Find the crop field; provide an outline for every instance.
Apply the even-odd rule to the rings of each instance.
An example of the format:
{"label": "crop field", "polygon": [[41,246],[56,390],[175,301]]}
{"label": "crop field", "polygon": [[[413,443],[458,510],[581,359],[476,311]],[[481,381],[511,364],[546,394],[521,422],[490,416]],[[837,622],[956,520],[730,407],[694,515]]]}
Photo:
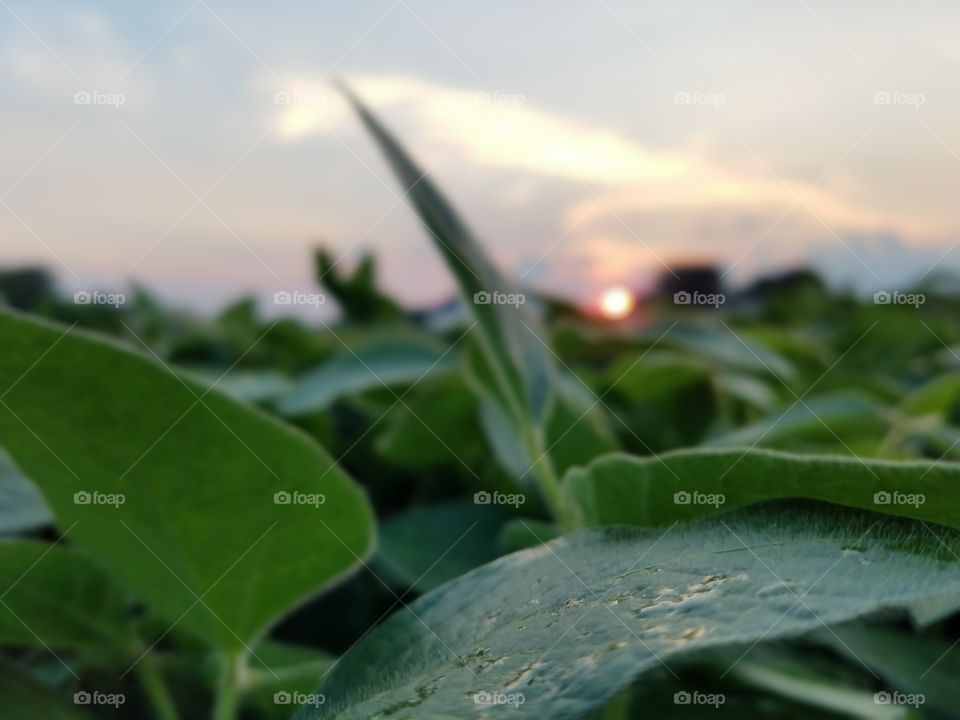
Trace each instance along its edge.
{"label": "crop field", "polygon": [[213,319],[168,308],[141,289],[119,302],[59,296],[36,273],[0,277],[0,501],[0,717],[17,719],[148,718],[156,720],[482,718],[957,718],[960,611],[960,301],[936,280],[868,300],[827,287],[813,272],[794,272],[730,295],[696,282],[664,287],[633,308],[633,298],[613,294],[596,314],[526,291],[493,264],[485,245],[398,139],[353,95],[353,106],[460,290],[461,300],[443,312],[412,313],[381,290],[372,256],[348,271],[318,248],[313,292],[277,294],[280,306],[337,302],[343,318],[320,329],[292,316],[266,320],[253,300],[241,299]]}

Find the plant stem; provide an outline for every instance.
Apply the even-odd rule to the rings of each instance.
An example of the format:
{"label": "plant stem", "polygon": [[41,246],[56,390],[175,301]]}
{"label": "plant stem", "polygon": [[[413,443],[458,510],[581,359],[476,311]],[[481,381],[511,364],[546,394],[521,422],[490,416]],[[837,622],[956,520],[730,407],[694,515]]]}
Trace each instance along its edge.
{"label": "plant stem", "polygon": [[179,714],[168,686],[159,668],[154,654],[148,653],[137,666],[137,673],[153,708],[157,720],[179,720]]}
{"label": "plant stem", "polygon": [[526,434],[525,441],[529,455],[534,459],[534,471],[538,486],[550,511],[553,518],[562,529],[572,529],[578,526],[578,522],[571,510],[563,495],[560,481],[556,473],[551,459],[545,447],[543,433],[530,427]]}
{"label": "plant stem", "polygon": [[213,716],[213,720],[235,720],[239,703],[239,694],[240,678],[244,668],[245,658],[244,654],[234,654],[226,653],[221,657],[222,667],[216,693],[216,698]]}

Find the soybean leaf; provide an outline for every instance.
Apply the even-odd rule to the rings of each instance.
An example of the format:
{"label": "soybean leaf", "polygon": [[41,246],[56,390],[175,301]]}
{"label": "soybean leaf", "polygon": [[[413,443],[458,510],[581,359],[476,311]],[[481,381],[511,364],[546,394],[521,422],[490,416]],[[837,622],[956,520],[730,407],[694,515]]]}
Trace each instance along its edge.
{"label": "soybean leaf", "polygon": [[410,510],[383,523],[380,529],[380,543],[377,561],[389,577],[421,592],[430,590],[498,556],[497,535],[510,516],[498,507],[465,501],[456,501]]}
{"label": "soybean leaf", "polygon": [[885,679],[893,691],[907,695],[922,695],[925,700],[924,705],[948,716],[955,714],[957,709],[957,677],[960,672],[960,650],[935,638],[913,635],[890,628],[863,624],[853,624],[836,629],[834,633],[819,631],[813,637],[854,662],[864,664]]}
{"label": "soybean leaf", "polygon": [[[846,684],[833,675],[828,675],[813,668],[809,660],[805,662],[798,659],[782,657],[772,652],[757,653],[757,659],[737,662],[730,676],[752,686],[813,707],[864,720],[906,720],[916,715],[909,709],[899,706],[878,705],[872,688],[858,688]],[[730,661],[737,661],[735,655]]]}
{"label": "soybean leaf", "polygon": [[267,667],[262,667],[258,661],[254,661],[247,674],[244,697],[247,704],[256,706],[265,717],[287,720],[291,715],[292,705],[308,700],[316,684],[316,678],[326,673],[335,661],[334,657],[315,649],[270,641],[256,647],[257,658]]}
{"label": "soybean leaf", "polygon": [[749,405],[764,410],[771,410],[776,406],[777,396],[770,384],[749,374],[733,371],[721,371],[715,373],[712,377],[714,384],[719,391],[733,398],[740,400]]}
{"label": "soybean leaf", "polygon": [[960,480],[960,464],[944,462],[891,461],[822,455],[805,455],[767,450],[722,449],[697,449],[666,453],[657,457],[636,457],[617,453],[597,459],[586,468],[572,470],[565,479],[564,486],[588,526],[626,524],[652,527],[707,516],[721,509],[730,510],[744,505],[781,498],[808,498],[924,520],[960,528],[960,506],[955,497],[955,489]]}
{"label": "soybean leaf", "polygon": [[0,581],[4,590],[0,607],[0,644],[78,649],[87,648],[91,649],[130,650],[132,644],[127,619],[125,596],[103,571],[78,552],[61,545],[56,546],[34,541],[0,541]]}
{"label": "soybean leaf", "polygon": [[774,507],[657,531],[625,528],[587,531],[499,559],[435,590],[390,618],[351,650],[323,681],[326,704],[317,711],[304,712],[301,718],[347,720],[382,715],[398,718],[487,717],[501,712],[517,718],[580,719],[604,704],[621,689],[661,666],[693,658],[699,650],[749,646],[758,640],[800,636],[824,624],[832,625],[884,611],[907,610],[922,597],[960,591],[960,572],[951,552],[960,546],[960,533],[944,531],[946,550],[920,526],[901,520],[827,506]]}
{"label": "soybean leaf", "polygon": [[234,370],[224,374],[204,369],[191,369],[190,375],[206,386],[215,386],[221,392],[242,401],[257,404],[271,402],[289,392],[292,382],[289,377],[280,372],[264,370],[258,371],[246,371]]}
{"label": "soybean leaf", "polygon": [[[503,396],[509,403],[510,414],[519,425],[528,420],[541,427],[545,421],[551,400],[550,385],[551,363],[546,349],[538,338],[542,336],[536,321],[524,300],[490,261],[478,242],[433,183],[408,155],[397,141],[356,97],[344,90],[361,119],[376,141],[396,175],[405,193],[457,281],[463,299],[475,316],[484,351]],[[498,302],[508,296],[514,296],[514,303]]]}
{"label": "soybean leaf", "polygon": [[960,419],[957,414],[960,397],[960,372],[950,372],[933,378],[909,394],[901,401],[900,406],[903,411],[911,415],[936,415],[945,420],[955,421]]}
{"label": "soybean leaf", "polygon": [[477,440],[480,429],[476,413],[476,398],[457,376],[449,376],[417,387],[406,396],[402,404],[394,405],[383,421],[384,430],[377,440],[377,449],[384,458],[401,466],[419,470],[443,464],[451,465],[459,471],[465,465],[473,469],[484,463],[486,450]]}
{"label": "soybean leaf", "polygon": [[436,377],[449,374],[456,365],[456,358],[445,354],[441,347],[421,342],[393,340],[375,343],[339,353],[318,368],[299,379],[278,401],[278,410],[284,415],[297,416],[325,409],[342,396],[401,384],[411,384],[427,377]]}
{"label": "soybean leaf", "polygon": [[498,545],[506,552],[513,552],[545,543],[560,536],[561,532],[555,525],[529,518],[514,518],[506,523],[501,529],[498,539]]}
{"label": "soybean leaf", "polygon": [[853,438],[874,435],[880,437],[888,425],[878,404],[861,393],[847,391],[803,398],[802,401],[790,400],[786,408],[773,411],[767,417],[709,440],[707,444],[714,446],[771,446],[789,449],[808,446],[814,444],[843,447],[844,437],[848,443]]}
{"label": "soybean leaf", "polygon": [[615,393],[631,403],[642,403],[665,396],[673,396],[676,392],[692,385],[705,384],[709,379],[709,368],[694,358],[673,352],[655,351],[643,355],[636,353],[626,354],[610,368],[607,374],[608,385]]}
{"label": "soybean leaf", "polygon": [[344,269],[328,251],[320,249],[315,252],[317,280],[334,296],[343,312],[349,320],[362,324],[397,319],[404,315],[403,309],[388,297],[380,292],[377,286],[375,260],[369,253],[363,257],[352,274],[348,276]]}
{"label": "soybean leaf", "polygon": [[609,425],[604,408],[590,392],[576,378],[559,372],[555,378],[555,397],[546,421],[544,447],[538,450],[527,445],[505,410],[483,360],[471,346],[466,356],[465,377],[480,399],[480,419],[487,439],[500,465],[516,480],[532,482],[536,468],[548,453],[554,469],[561,475],[573,466],[581,465],[600,455],[617,449],[617,444]]}
{"label": "soybean leaf", "polygon": [[[238,652],[288,609],[357,566],[373,547],[373,516],[364,494],[319,446],[294,429],[214,391],[206,393],[148,357],[74,329],[66,329],[4,313],[0,315],[0,383],[5,390],[0,415],[0,442],[43,492],[62,527],[72,527],[70,541],[83,548],[122,585],[164,615],[225,651]],[[297,492],[308,504],[281,504]]]}
{"label": "soybean leaf", "polygon": [[34,678],[29,673],[10,662],[0,659],[0,706],[3,710],[3,720],[91,720],[91,715],[78,705],[65,698],[63,692],[46,686]]}
{"label": "soybean leaf", "polygon": [[0,449],[0,535],[14,534],[37,529],[53,523],[53,517],[51,511],[36,486],[17,469],[7,454]]}
{"label": "soybean leaf", "polygon": [[787,382],[796,376],[796,370],[791,362],[779,354],[754,341],[748,332],[738,329],[734,331],[729,329],[695,324],[678,324],[664,334],[662,328],[651,328],[648,335],[653,339],[663,337],[664,344],[681,348],[702,359],[708,360],[717,367],[736,368],[763,373],[770,373]]}

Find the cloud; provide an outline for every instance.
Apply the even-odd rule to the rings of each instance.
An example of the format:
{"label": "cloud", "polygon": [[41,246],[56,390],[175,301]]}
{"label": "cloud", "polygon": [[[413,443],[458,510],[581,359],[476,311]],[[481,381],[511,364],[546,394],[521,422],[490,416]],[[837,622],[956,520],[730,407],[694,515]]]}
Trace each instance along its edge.
{"label": "cloud", "polygon": [[[531,106],[522,95],[450,88],[407,77],[367,75],[352,79],[352,85],[368,104],[394,124],[399,120],[416,133],[410,143],[420,148],[425,141],[454,147],[470,164],[511,170],[585,185],[583,199],[568,208],[565,220],[570,226],[603,220],[611,211],[620,214],[701,209],[758,211],[775,217],[794,208],[811,215],[811,219],[845,231],[876,232],[895,230],[926,234],[936,232],[921,219],[888,214],[884,210],[841,197],[828,189],[829,175],[820,183],[776,176],[768,169],[723,167],[695,148],[652,149],[624,135]],[[339,133],[356,125],[344,102],[329,87],[303,80],[291,82],[287,90],[290,103],[279,106],[281,134],[291,141],[315,134]],[[603,203],[593,202],[596,193],[604,194]]]}

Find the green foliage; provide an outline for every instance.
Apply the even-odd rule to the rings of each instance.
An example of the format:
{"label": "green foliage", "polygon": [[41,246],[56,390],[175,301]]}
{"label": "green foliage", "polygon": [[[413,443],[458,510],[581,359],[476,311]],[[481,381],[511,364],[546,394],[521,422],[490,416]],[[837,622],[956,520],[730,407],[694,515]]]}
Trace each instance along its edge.
{"label": "green foliage", "polygon": [[[236,652],[259,636],[282,612],[351,568],[372,549],[372,518],[362,493],[317,445],[263,415],[214,392],[205,393],[146,356],[66,330],[7,314],[0,316],[4,352],[0,360],[0,375],[20,379],[6,394],[0,416],[0,440],[24,471],[39,484],[63,528],[73,526],[70,539],[96,556],[121,583],[152,606],[219,647]],[[284,505],[273,502],[276,492],[325,495],[323,505]],[[307,555],[299,551],[305,542],[325,549]],[[246,575],[254,572],[264,584],[251,585]]]}
{"label": "green foliage", "polygon": [[9,541],[0,543],[0,576],[13,579],[5,591],[0,612],[0,643],[7,645],[42,646],[46,644],[60,648],[76,648],[106,651],[132,652],[134,646],[132,633],[127,620],[125,596],[104,572],[83,555],[73,550],[38,542]]}
{"label": "green foliage", "polygon": [[35,678],[12,663],[0,661],[0,706],[3,710],[5,720],[36,720],[40,718],[47,720],[91,720],[91,715],[86,712],[83,707],[75,704],[72,699],[40,682]]}
{"label": "green foliage", "polygon": [[498,557],[498,534],[509,517],[505,511],[495,506],[459,501],[433,505],[408,511],[385,521],[380,528],[380,547],[377,560],[386,578],[392,578],[405,588],[428,591]]}
{"label": "green foliage", "polygon": [[960,529],[960,505],[950,500],[960,483],[960,465],[953,463],[899,462],[745,449],[697,450],[671,452],[652,459],[615,454],[597,459],[586,468],[571,471],[565,479],[565,491],[574,498],[587,525],[626,525],[655,526],[704,517],[752,503],[783,498],[807,498],[929,521]]}
{"label": "green foliage", "polygon": [[[526,299],[496,268],[461,219],[423,171],[418,167],[394,138],[357,98],[345,90],[347,96],[399,179],[403,190],[457,282],[462,298],[475,318],[480,350],[471,356],[474,385],[487,401],[496,403],[503,416],[510,419],[515,432],[522,438],[526,456],[535,470],[541,489],[556,515],[562,516],[565,510],[559,503],[557,481],[546,450],[545,428],[552,403],[552,360],[537,319],[526,303]],[[500,303],[499,298],[514,298]]]}
{"label": "green foliage", "polygon": [[[352,99],[458,286],[462,302],[410,313],[380,290],[370,255],[348,272],[333,251],[317,251],[316,280],[339,306],[342,320],[316,327],[295,317],[264,318],[254,298],[240,298],[212,319],[170,309],[139,287],[120,309],[78,304],[57,295],[50,277],[36,270],[0,272],[0,301],[33,314],[0,311],[0,598],[0,716],[16,718],[159,720],[406,717],[711,718],[955,717],[960,575],[958,549],[960,453],[960,300],[931,285],[922,308],[870,304],[831,290],[806,270],[760,281],[717,309],[677,308],[655,293],[623,323],[605,323],[561,300],[519,294],[427,176],[364,106]],[[95,690],[125,698],[117,707],[73,703],[73,693]],[[879,704],[875,692],[910,693],[924,702]],[[507,699],[505,708],[474,703],[476,692]],[[697,693],[717,703],[682,702]]]}
{"label": "green foliage", "polygon": [[0,536],[32,530],[51,524],[53,517],[46,503],[34,484],[19,471],[5,453],[0,449]]}
{"label": "green foliage", "polygon": [[315,254],[317,279],[334,297],[347,318],[358,323],[366,323],[395,320],[403,317],[403,311],[396,303],[378,291],[376,284],[375,261],[370,255],[364,256],[352,275],[348,277],[337,260],[327,251],[320,249]]}
{"label": "green foliage", "polygon": [[953,553],[960,547],[960,535],[944,530],[939,539],[901,521],[821,508],[773,508],[657,531],[618,529],[581,533],[501,559],[447,584],[393,616],[336,665],[321,688],[332,701],[303,718],[365,718],[385,713],[397,718],[466,717],[476,713],[487,695],[503,698],[502,711],[518,718],[581,718],[640,677],[691,656],[700,648],[745,647],[759,640],[794,636],[882,611],[908,612],[915,603],[931,595],[960,593],[960,575]]}
{"label": "green foliage", "polygon": [[427,377],[449,374],[455,365],[455,358],[450,357],[435,343],[410,338],[375,342],[371,344],[342,350],[317,369],[305,375],[283,393],[277,404],[279,412],[288,416],[296,416],[326,409],[340,397],[386,386],[409,385]]}

